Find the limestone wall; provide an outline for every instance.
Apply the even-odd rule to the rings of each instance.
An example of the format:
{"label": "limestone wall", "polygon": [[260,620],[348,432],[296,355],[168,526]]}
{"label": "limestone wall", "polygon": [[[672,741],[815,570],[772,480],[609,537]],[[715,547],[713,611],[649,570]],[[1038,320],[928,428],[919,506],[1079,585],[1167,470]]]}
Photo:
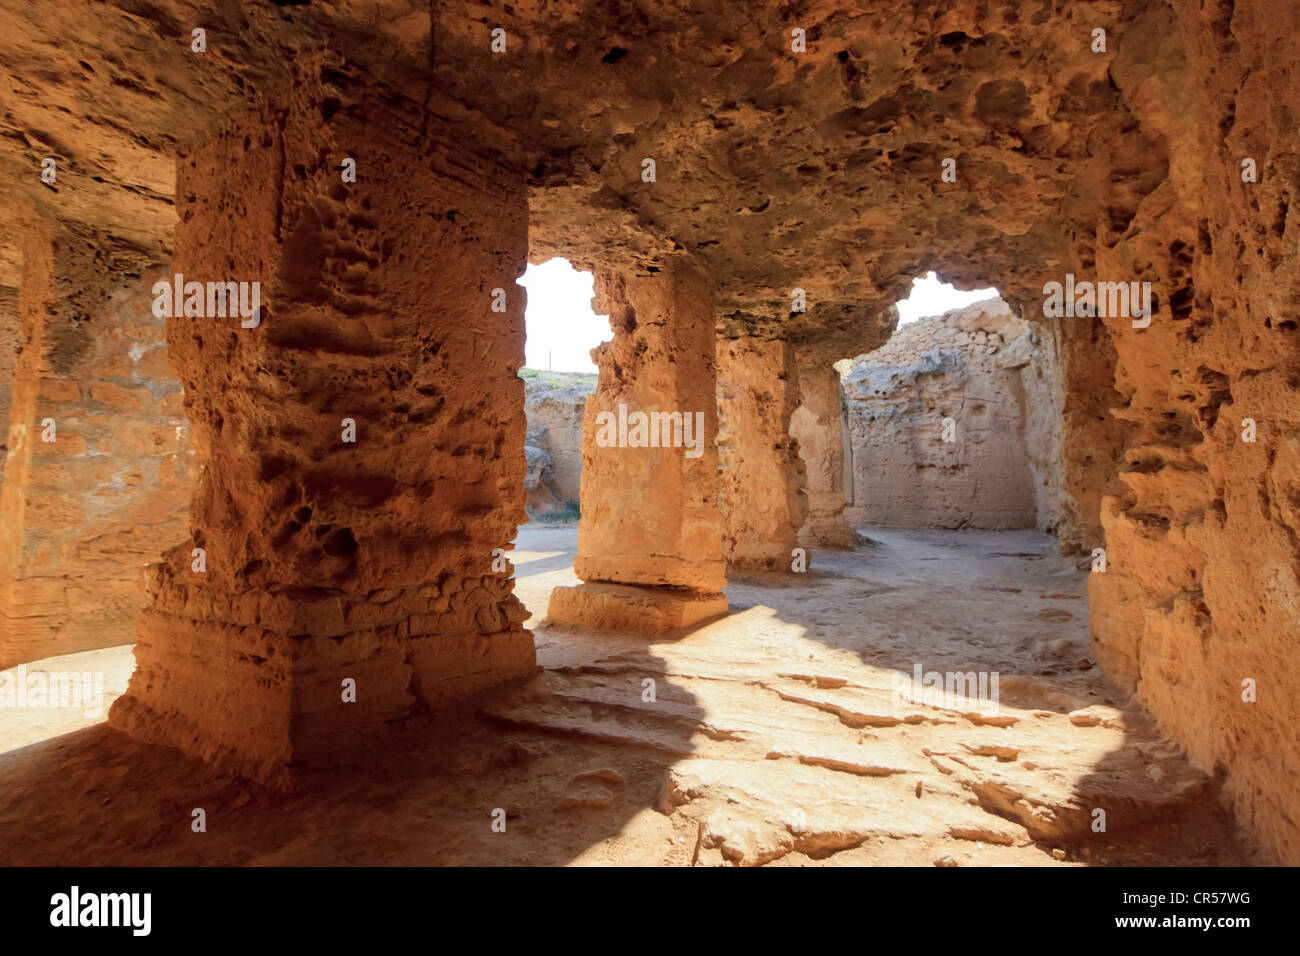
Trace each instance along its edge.
{"label": "limestone wall", "polygon": [[597,376],[565,373],[560,375],[539,372],[525,376],[525,411],[528,427],[527,446],[536,450],[529,453],[528,500],[527,508],[531,516],[541,516],[577,503],[580,497],[582,466],[582,440],[583,418],[587,398],[595,389]]}
{"label": "limestone wall", "polygon": [[854,541],[853,531],[844,516],[845,507],[852,495],[852,478],[847,417],[840,377],[828,355],[806,354],[799,355],[798,370],[800,404],[790,417],[790,433],[797,443],[804,470],[807,511],[804,523],[798,534],[799,544],[808,547],[851,547]]}
{"label": "limestone wall", "polygon": [[[178,262],[278,283],[262,335],[230,341],[224,326],[195,341],[169,330],[198,444],[211,468],[191,521],[218,561],[191,603],[182,552],[171,563],[178,584],[158,606],[135,697],[182,671],[158,705],[170,716],[177,701],[239,745],[251,726],[304,710],[274,694],[246,708],[247,695],[332,672],[302,657],[261,667],[260,626],[291,650],[301,622],[280,608],[269,622],[245,611],[271,594],[340,591],[303,613],[348,609],[350,635],[396,626],[372,594],[416,617],[420,637],[456,632],[450,668],[427,665],[435,640],[413,653],[386,633],[374,646],[428,677],[418,695],[432,703],[532,664],[509,589],[479,568],[523,516],[522,311],[480,317],[476,303],[520,274],[529,251],[592,263],[647,287],[686,249],[700,278],[671,291],[609,289],[621,330],[601,372],[605,412],[625,401],[713,409],[714,334],[835,346],[870,325],[924,268],[965,286],[997,285],[1038,327],[1037,362],[1013,364],[1014,335],[927,348],[848,383],[881,412],[855,418],[853,500],[863,517],[891,494],[895,520],[1054,526],[1068,548],[1106,547],[1108,570],[1088,578],[1095,653],[1108,679],[1140,700],[1201,768],[1218,775],[1239,819],[1283,860],[1300,863],[1300,737],[1300,248],[1297,37],[1300,7],[1293,2],[980,4],[811,3],[797,12],[810,26],[806,53],[775,55],[793,20],[788,4],[640,5],[613,22],[578,5],[513,4],[503,13],[513,43],[485,83],[483,19],[464,2],[411,6],[419,15],[366,17],[367,4],[302,4],[288,17],[259,4],[210,5],[213,52],[197,60],[169,25],[193,21],[192,5],[156,0],[147,16],[122,16],[118,5],[9,2],[0,9],[0,58],[11,88],[0,152],[0,209],[30,201],[43,220],[84,223],[158,253],[180,214]],[[97,475],[101,443],[149,435],[157,408],[112,406],[135,380],[94,365],[43,388],[44,345],[17,352],[11,406],[22,430],[46,415],[76,418],[65,453],[9,441],[0,532],[8,607],[42,608],[14,591],[84,551],[56,526],[86,530],[101,501],[125,501],[135,478]],[[690,463],[601,454],[578,571],[591,580],[714,590],[724,585],[711,453]],[[1156,303],[1144,330],[1124,317],[1042,321],[1043,285],[1069,274],[1088,280],[1151,282]],[[47,316],[74,342],[100,313],[54,308],[63,293],[23,291],[28,344]],[[362,462],[333,447],[332,431],[344,414],[366,416]],[[512,173],[454,154],[477,137],[505,140]],[[257,88],[274,107],[246,127],[217,121]],[[431,622],[427,575],[452,575],[437,601],[458,600],[449,621]],[[227,137],[201,170],[187,155],[176,177],[176,145]],[[323,37],[350,61],[319,71],[308,54]],[[197,623],[227,670],[192,663]],[[372,717],[404,711],[406,683],[396,679]],[[345,89],[369,71],[385,88],[363,103]],[[363,159],[356,190],[337,181],[342,156]],[[0,236],[0,286],[8,281],[19,244]],[[334,87],[313,104],[297,103],[313,72]],[[32,175],[45,154],[60,156],[57,188]],[[53,479],[64,468],[87,469],[80,496]],[[1009,429],[1019,389],[1025,447]],[[941,418],[954,418],[956,442],[941,443]],[[430,123],[432,90],[451,103]],[[659,179],[643,179],[646,153],[657,158]],[[663,316],[680,310],[689,320],[665,332]],[[323,717],[310,733],[325,742],[334,727]],[[302,646],[334,653],[333,636]],[[428,690],[455,673],[454,693]],[[619,60],[601,62],[620,32]]]}
{"label": "limestone wall", "polygon": [[[1041,499],[1045,499],[1044,523],[1052,523],[1052,479],[1048,467],[1054,447],[1050,405],[1026,402],[1026,395],[1049,391],[1051,368],[1033,365],[1042,351],[1037,334],[997,299],[902,326],[885,346],[854,360],[844,378],[853,455],[854,501],[848,516],[857,523],[891,526],[1001,529],[1039,526]],[[1030,404],[1037,405],[1034,416],[1025,415]]]}

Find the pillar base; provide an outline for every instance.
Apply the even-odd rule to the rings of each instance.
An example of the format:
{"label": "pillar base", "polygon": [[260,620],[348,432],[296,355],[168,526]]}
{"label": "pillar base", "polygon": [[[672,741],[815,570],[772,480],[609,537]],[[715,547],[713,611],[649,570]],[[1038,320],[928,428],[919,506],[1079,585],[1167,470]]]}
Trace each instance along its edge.
{"label": "pillar base", "polygon": [[841,515],[824,519],[811,519],[800,531],[798,537],[798,545],[805,548],[818,548],[842,550],[852,550],[857,542],[855,531]]}
{"label": "pillar base", "polygon": [[547,610],[550,624],[569,627],[657,634],[689,626],[728,613],[726,594],[604,583],[586,583],[576,586],[555,588]]}
{"label": "pillar base", "polygon": [[[164,585],[162,599],[142,611],[137,622],[136,668],[128,689],[109,711],[109,726],[144,742],[169,746],[269,785],[287,785],[295,769],[333,765],[367,748],[391,723],[416,712],[441,708],[505,680],[536,673],[532,634],[521,626],[527,612],[513,599],[486,601],[486,590],[459,609],[438,614],[434,599],[407,592],[386,605],[329,597],[291,600],[253,593],[227,603]],[[344,620],[371,617],[373,626],[350,630]]]}

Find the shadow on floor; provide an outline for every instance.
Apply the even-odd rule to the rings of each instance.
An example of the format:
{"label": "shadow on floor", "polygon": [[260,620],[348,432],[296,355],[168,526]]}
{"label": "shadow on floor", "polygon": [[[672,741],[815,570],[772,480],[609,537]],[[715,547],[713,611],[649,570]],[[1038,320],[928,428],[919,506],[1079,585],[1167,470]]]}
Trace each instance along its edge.
{"label": "shadow on floor", "polygon": [[[767,575],[732,581],[729,617],[656,639],[552,629],[543,618],[550,588],[571,582],[576,530],[565,528],[520,531],[516,590],[532,611],[541,672],[440,713],[407,719],[350,766],[302,774],[295,792],[269,791],[164,748],[146,746],[96,725],[0,754],[0,857],[13,864],[517,865],[739,863],[869,865],[1231,864],[1251,861],[1208,780],[1157,734],[1143,715],[1109,690],[1088,657],[1085,582],[1071,563],[1054,557],[1055,540],[1029,532],[870,532],[877,545],[857,552],[816,552],[808,575]],[[998,713],[900,702],[897,691],[919,664],[922,672],[999,674]],[[195,807],[206,811],[206,833],[191,830]],[[1105,809],[1107,832],[1093,832],[1094,810]],[[116,667],[130,673],[125,649],[112,649]],[[491,826],[497,809],[506,813],[504,834]]]}

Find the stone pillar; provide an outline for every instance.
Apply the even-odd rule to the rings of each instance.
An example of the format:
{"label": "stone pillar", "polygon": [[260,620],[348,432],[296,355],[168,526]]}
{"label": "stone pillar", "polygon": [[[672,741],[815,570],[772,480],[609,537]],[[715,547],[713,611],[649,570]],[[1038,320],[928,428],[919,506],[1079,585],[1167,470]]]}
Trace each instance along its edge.
{"label": "stone pillar", "polygon": [[[331,761],[412,710],[441,706],[508,678],[535,672],[535,654],[509,572],[493,573],[492,549],[507,547],[524,515],[523,290],[514,284],[527,264],[527,209],[524,177],[470,144],[466,130],[364,85],[323,89],[307,78],[280,107],[236,116],[178,164],[174,271],[189,281],[260,282],[261,314],[170,318],[167,338],[205,471],[190,512],[192,537],[152,570],[149,604],[138,620],[137,670],[109,722],[142,740],[167,744],[265,780],[280,781],[299,764]],[[344,158],[356,160],[356,182],[340,177]]]}
{"label": "stone pillar", "polygon": [[74,231],[49,222],[27,231],[11,387],[8,441],[0,497],[0,668],[46,657],[133,642],[135,617],[143,601],[142,571],[166,548],[184,537],[193,469],[179,385],[167,366],[163,322],[153,317],[147,284],[152,276],[147,255],[89,231]]}
{"label": "stone pillar", "polygon": [[742,570],[790,568],[797,534],[806,517],[805,472],[798,445],[791,432],[791,420],[799,402],[799,377],[793,349],[782,340],[765,340],[747,337],[719,341],[717,402],[719,418],[718,446],[721,483],[719,502],[724,521],[724,553],[731,567]]}
{"label": "stone pillar", "polygon": [[655,275],[628,277],[597,271],[595,309],[609,314],[614,338],[591,352],[600,369],[597,391],[587,400],[584,420],[581,516],[575,571],[585,584],[552,592],[549,620],[562,625],[656,632],[686,626],[727,611],[721,518],[717,505],[715,321],[712,293],[706,281],[682,261]]}
{"label": "stone pillar", "polygon": [[847,426],[839,375],[830,358],[800,353],[798,368],[800,405],[791,418],[790,431],[796,441],[806,471],[807,517],[798,533],[798,543],[805,548],[852,548],[855,542],[854,532],[845,517],[846,494]]}

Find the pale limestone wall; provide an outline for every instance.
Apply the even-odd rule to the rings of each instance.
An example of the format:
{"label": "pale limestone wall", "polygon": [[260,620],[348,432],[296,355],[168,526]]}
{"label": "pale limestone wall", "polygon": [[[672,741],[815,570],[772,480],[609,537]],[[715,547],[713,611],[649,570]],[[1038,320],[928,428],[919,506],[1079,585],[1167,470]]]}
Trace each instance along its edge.
{"label": "pale limestone wall", "polygon": [[840,377],[828,356],[815,354],[799,356],[799,381],[800,403],[790,420],[791,435],[796,440],[806,475],[807,514],[798,535],[798,542],[805,547],[851,547],[854,540],[853,533],[844,516],[847,499],[853,492],[847,421]]}
{"label": "pale limestone wall", "polygon": [[[847,513],[855,523],[882,526],[1004,529],[1040,526],[1040,499],[1050,516],[1056,482],[1051,473],[1053,424],[1049,406],[1035,408],[1032,432],[1027,431],[1027,395],[1039,396],[1051,390],[1052,370],[1034,366],[1041,349],[1037,334],[997,299],[900,327],[886,346],[853,360],[843,380],[848,405],[854,474],[853,505]],[[944,419],[951,419],[953,442],[944,441]]]}
{"label": "pale limestone wall", "polygon": [[539,376],[526,379],[525,410],[528,427],[528,443],[544,455],[547,461],[545,472],[535,487],[529,487],[528,511],[532,514],[540,514],[579,501],[581,485],[583,417],[588,396],[595,391],[596,376],[591,374],[588,381],[579,376],[565,376],[573,382],[553,382]]}

